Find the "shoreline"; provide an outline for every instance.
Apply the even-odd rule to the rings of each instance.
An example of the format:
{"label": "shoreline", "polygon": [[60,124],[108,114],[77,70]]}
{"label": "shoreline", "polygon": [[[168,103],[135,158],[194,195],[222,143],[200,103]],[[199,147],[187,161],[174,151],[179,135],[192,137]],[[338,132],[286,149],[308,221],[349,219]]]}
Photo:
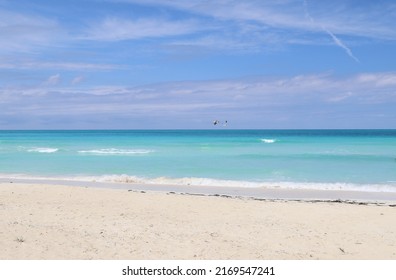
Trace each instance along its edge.
{"label": "shoreline", "polygon": [[242,197],[230,197],[222,195],[179,194],[172,192],[144,191],[98,187],[11,183],[0,183],[0,213],[3,218],[0,222],[0,259],[178,259],[203,260],[226,259],[371,259],[396,259],[396,223],[396,205],[381,203],[364,203],[345,201],[330,201],[276,200]]}
{"label": "shoreline", "polygon": [[219,196],[236,198],[240,197],[261,200],[309,201],[325,201],[344,202],[391,204],[396,203],[396,192],[350,191],[352,190],[331,190],[305,189],[295,189],[264,187],[255,188],[239,187],[210,186],[159,184],[124,183],[108,182],[78,181],[70,180],[42,179],[0,178],[0,184],[5,183],[39,184],[48,185],[59,185],[72,187],[81,186],[92,188],[117,189],[136,191],[171,193],[210,196]]}

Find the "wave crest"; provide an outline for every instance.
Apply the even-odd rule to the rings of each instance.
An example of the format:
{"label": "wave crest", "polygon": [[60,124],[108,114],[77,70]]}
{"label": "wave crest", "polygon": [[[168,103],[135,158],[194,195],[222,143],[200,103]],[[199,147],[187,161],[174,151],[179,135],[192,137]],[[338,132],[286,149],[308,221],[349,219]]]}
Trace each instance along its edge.
{"label": "wave crest", "polygon": [[267,143],[274,143],[278,140],[274,139],[261,139],[262,142]]}
{"label": "wave crest", "polygon": [[138,149],[120,149],[111,148],[107,149],[102,149],[86,150],[78,151],[78,153],[82,154],[101,155],[126,155],[145,154],[151,153],[153,152],[152,150]]}
{"label": "wave crest", "polygon": [[34,148],[26,150],[29,152],[48,153],[54,153],[58,151],[60,149],[56,148],[51,148],[41,147],[39,148]]}

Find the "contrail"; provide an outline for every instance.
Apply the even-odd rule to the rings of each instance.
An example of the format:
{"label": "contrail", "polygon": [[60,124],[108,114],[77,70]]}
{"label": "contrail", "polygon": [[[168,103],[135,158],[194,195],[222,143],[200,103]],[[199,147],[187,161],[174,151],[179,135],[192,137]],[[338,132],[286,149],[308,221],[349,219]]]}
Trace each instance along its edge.
{"label": "contrail", "polygon": [[322,26],[322,29],[330,35],[335,43],[336,44],[340,47],[344,49],[348,55],[352,58],[357,62],[360,62],[358,58],[354,56],[350,48],[349,48],[338,38],[330,31]]}
{"label": "contrail", "polygon": [[[358,58],[352,53],[351,49],[344,44],[336,35],[322,25],[320,24],[321,29],[325,32],[331,37],[335,44],[345,50],[348,55],[349,56],[357,62],[359,63],[360,62]],[[303,3],[304,7],[305,15],[312,23],[315,23],[314,19],[311,16],[308,9],[308,5],[307,0],[304,0]]]}
{"label": "contrail", "polygon": [[304,0],[303,3],[305,14],[306,17],[313,23],[314,23],[314,20],[313,19],[310,15],[308,11],[308,4],[306,0]]}

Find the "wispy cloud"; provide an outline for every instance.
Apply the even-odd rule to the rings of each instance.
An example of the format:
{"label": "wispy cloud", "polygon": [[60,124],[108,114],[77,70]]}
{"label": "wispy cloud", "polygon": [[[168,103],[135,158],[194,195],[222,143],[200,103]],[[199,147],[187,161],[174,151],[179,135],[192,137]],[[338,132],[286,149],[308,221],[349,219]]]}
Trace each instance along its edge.
{"label": "wispy cloud", "polygon": [[198,22],[191,20],[182,20],[178,21],[156,18],[145,18],[133,20],[122,18],[110,17],[112,18],[107,18],[98,24],[93,25],[87,32],[86,39],[109,41],[132,40],[146,38],[156,38],[181,35],[190,34],[203,29],[203,28]]}
{"label": "wispy cloud", "polygon": [[[293,116],[307,120],[306,112],[317,113],[324,109],[328,110],[328,116],[337,115],[339,108],[350,108],[350,118],[361,117],[365,119],[364,110],[380,113],[385,116],[391,114],[392,110],[381,107],[375,107],[379,104],[396,105],[396,73],[388,72],[384,73],[369,73],[354,75],[347,77],[338,77],[327,74],[317,75],[299,75],[291,77],[280,77],[276,78],[266,77],[247,79],[171,82],[134,87],[114,86],[90,87],[81,87],[77,85],[69,87],[62,87],[60,82],[61,76],[57,74],[49,77],[45,83],[36,87],[0,88],[0,115],[9,114],[16,114],[20,117],[30,118],[42,116],[51,116],[56,119],[62,116],[69,116],[74,118],[93,119],[104,114],[108,119],[129,117],[135,120],[145,118],[151,119],[162,118],[168,120],[171,116],[177,125],[182,126],[196,118],[208,121],[214,116],[220,115],[232,119],[237,116],[246,120],[245,126],[252,122],[258,125],[257,118],[263,117],[264,113],[272,112],[274,119],[278,118],[287,111],[287,116]],[[358,107],[361,113],[354,116]]]}
{"label": "wispy cloud", "polygon": [[[313,120],[313,114],[325,111],[327,117],[354,114],[355,119],[366,118],[362,112],[368,111],[393,117],[396,94],[396,74],[392,71],[392,47],[396,41],[396,31],[393,27],[396,15],[389,1],[365,1],[364,5],[358,5],[353,1],[309,1],[309,11],[307,0],[246,1],[232,0],[211,1],[203,0],[108,0],[86,1],[77,9],[63,1],[37,3],[22,1],[4,1],[0,6],[0,118],[3,123],[21,122],[36,118],[59,120],[94,121],[100,116],[110,124],[119,118],[124,123],[143,123],[147,120],[167,127],[171,120],[178,124],[209,118],[218,114],[235,116],[243,127],[262,121],[269,125],[286,118]],[[364,59],[365,63],[344,65],[328,47],[320,49],[321,45],[332,46],[348,59],[359,61],[361,55],[372,51],[373,55]],[[327,70],[334,74],[307,75],[303,73],[320,73]],[[224,77],[251,77],[230,80]],[[280,75],[276,77],[262,76],[269,73]],[[204,53],[204,59],[195,59]],[[360,74],[354,71],[368,71]],[[8,119],[2,116],[15,116]]]}
{"label": "wispy cloud", "polygon": [[[396,31],[388,25],[392,19],[391,4],[378,3],[377,5],[372,5],[372,9],[363,14],[359,12],[359,5],[348,6],[345,10],[347,3],[341,2],[315,2],[315,12],[320,15],[320,20],[317,21],[319,25],[313,25],[305,20],[303,2],[299,0],[275,1],[253,1],[249,0],[245,1],[230,0],[218,1],[193,0],[189,1],[179,0],[116,0],[116,2],[126,2],[144,5],[160,6],[187,11],[192,14],[208,16],[219,20],[246,21],[252,21],[261,23],[271,28],[275,28],[304,31],[313,32],[322,32],[320,25],[325,26],[334,33],[361,37],[383,39],[396,39]],[[383,13],[387,11],[390,13]]]}
{"label": "wispy cloud", "polygon": [[56,74],[51,76],[42,84],[45,86],[54,86],[59,84],[61,80],[61,78],[60,74]]}
{"label": "wispy cloud", "polygon": [[[18,13],[7,11],[0,11],[0,34],[2,38],[0,50],[15,51],[26,51],[36,47],[55,46],[59,43],[64,46],[89,41],[112,42],[152,38],[157,39],[166,39],[151,42],[155,45],[188,47],[232,51],[257,51],[285,44],[329,44],[318,34],[325,34],[331,38],[332,42],[344,50],[354,60],[359,61],[345,40],[341,40],[341,36],[388,40],[396,40],[396,32],[389,23],[394,21],[391,12],[384,14],[379,8],[359,13],[354,6],[346,9],[338,2],[320,3],[312,3],[310,7],[312,15],[316,15],[314,24],[306,18],[307,3],[300,0],[274,1],[242,1],[230,0],[216,1],[194,0],[189,1],[179,0],[107,0],[108,3],[126,2],[135,5],[150,7],[152,14],[128,16],[111,12],[89,17],[80,24],[75,25],[58,20],[29,13]],[[59,65],[59,67],[71,68],[78,67],[75,63]],[[175,11],[184,13],[182,17],[175,16]],[[90,64],[82,65],[82,67],[93,69]],[[98,69],[108,67],[98,65]],[[18,67],[30,67],[26,64]]]}
{"label": "wispy cloud", "polygon": [[74,86],[79,84],[83,82],[85,78],[83,77],[85,76],[78,76],[74,78],[73,78],[71,82],[72,85]]}
{"label": "wispy cloud", "polygon": [[31,49],[54,44],[54,39],[62,37],[61,34],[65,35],[64,31],[57,21],[36,15],[12,12],[0,9],[0,36],[1,38],[0,51],[30,51]]}
{"label": "wispy cloud", "polygon": [[[390,27],[394,19],[388,4],[370,5],[370,10],[360,11],[358,5],[354,5],[346,1],[326,2],[320,1],[310,2],[309,13],[307,0],[260,1],[250,0],[243,1],[231,0],[216,1],[196,0],[187,1],[181,0],[106,0],[112,3],[122,2],[147,7],[161,14],[165,11],[167,15],[182,13],[194,21],[186,24],[171,16],[163,22],[158,22],[156,31],[152,28],[151,19],[131,19],[109,18],[96,24],[88,33],[89,38],[107,41],[128,40],[146,38],[166,38],[160,44],[176,52],[223,51],[234,53],[239,52],[262,52],[268,50],[277,50],[290,45],[328,45],[333,44],[345,51],[347,55],[358,63],[359,59],[354,53],[348,40],[353,40],[355,45],[368,40],[396,40],[396,30]],[[182,29],[178,24],[185,25]],[[203,30],[207,32],[198,32]]]}
{"label": "wispy cloud", "polygon": [[0,58],[0,69],[28,70],[35,69],[50,69],[69,70],[73,70],[96,71],[104,71],[121,69],[125,69],[125,66],[121,65],[113,64],[103,64],[76,62],[55,62],[33,61],[32,60],[20,61],[16,60],[11,62],[9,59],[1,61]]}
{"label": "wispy cloud", "polygon": [[389,87],[396,87],[396,74],[391,72],[392,73],[364,73],[357,75],[357,80],[360,84],[374,86],[378,88]]}
{"label": "wispy cloud", "polygon": [[[148,99],[160,102],[166,99],[174,100],[186,98],[186,101],[190,100],[231,100],[236,97],[246,96],[245,97],[265,98],[270,97],[274,100],[282,99],[286,96],[323,98],[324,101],[329,96],[340,93],[350,92],[354,92],[354,95],[362,97],[369,95],[385,94],[393,97],[396,93],[396,73],[392,72],[385,72],[383,73],[365,73],[343,77],[337,77],[329,74],[311,75],[298,75],[291,77],[262,77],[239,79],[198,81],[169,82],[131,87],[123,86],[111,86],[79,87],[78,85],[82,80],[83,76],[77,76],[73,80],[75,86],[67,87],[58,87],[56,91],[63,94],[67,93],[76,95],[87,96],[122,96],[122,98]],[[12,90],[16,96],[22,96],[22,93],[31,90],[36,91],[41,90],[45,91],[47,86],[59,85],[61,80],[61,74],[54,74],[49,77],[40,85],[28,88],[26,87],[18,89],[17,86]],[[1,88],[4,94],[5,89]],[[52,93],[54,89],[50,89]],[[146,94],[147,98],[143,98]]]}

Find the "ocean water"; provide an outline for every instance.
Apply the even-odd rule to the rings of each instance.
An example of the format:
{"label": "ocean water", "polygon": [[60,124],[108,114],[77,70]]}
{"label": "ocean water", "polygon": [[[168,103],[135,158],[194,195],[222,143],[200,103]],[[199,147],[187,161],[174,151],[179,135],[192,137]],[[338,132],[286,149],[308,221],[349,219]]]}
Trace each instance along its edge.
{"label": "ocean water", "polygon": [[110,182],[172,184],[219,186],[331,189],[396,192],[396,130],[221,130],[156,130],[50,131],[0,131],[0,178],[41,178],[81,180]]}

